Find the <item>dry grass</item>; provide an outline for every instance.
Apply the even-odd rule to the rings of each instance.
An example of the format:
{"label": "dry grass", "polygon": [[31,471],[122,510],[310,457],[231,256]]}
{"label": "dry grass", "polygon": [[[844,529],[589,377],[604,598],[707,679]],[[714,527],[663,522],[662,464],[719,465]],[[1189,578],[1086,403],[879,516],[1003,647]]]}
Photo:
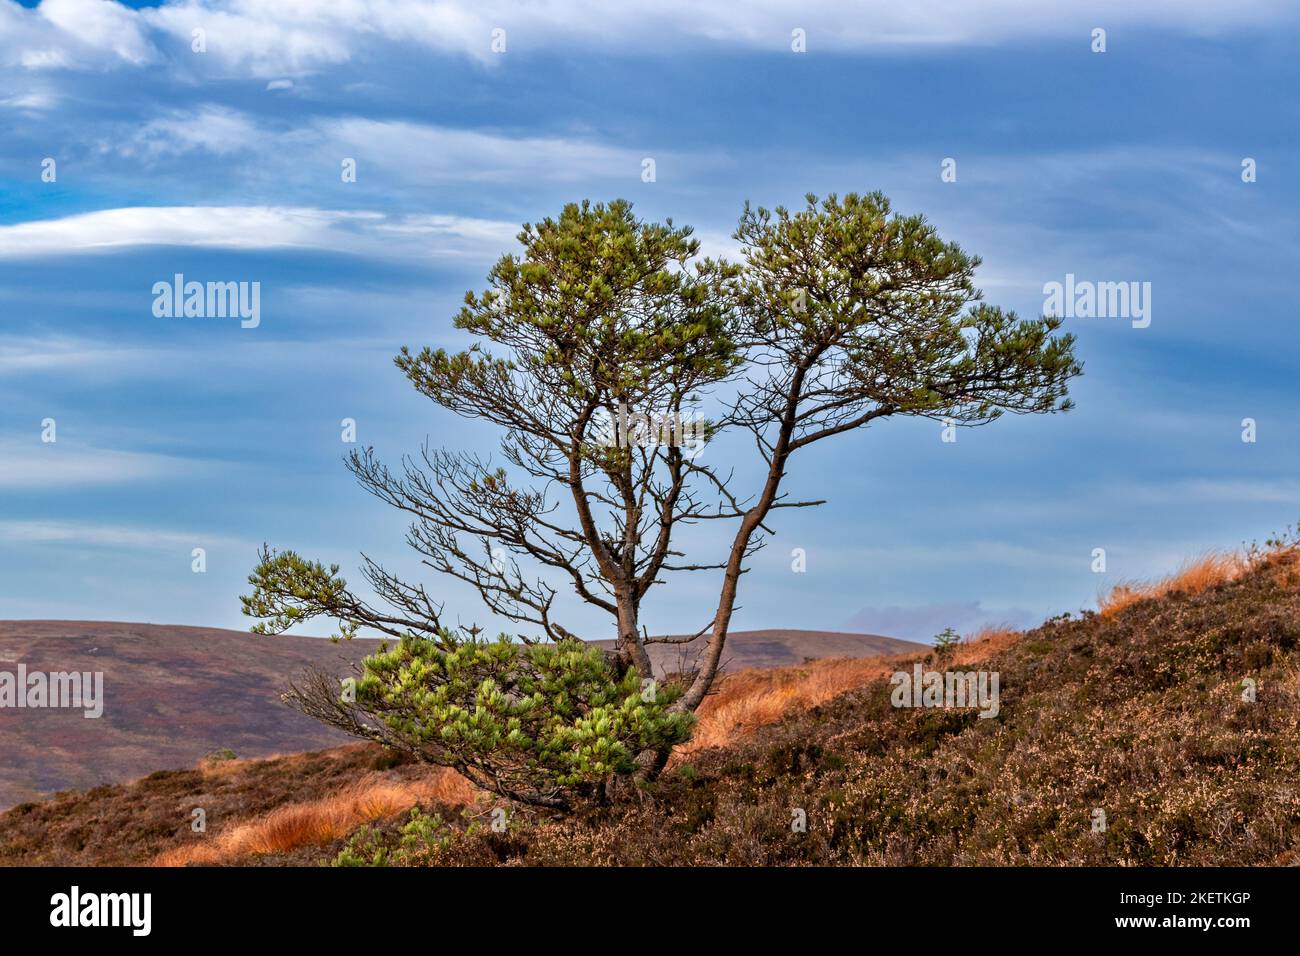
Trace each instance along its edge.
{"label": "dry grass", "polygon": [[1098,598],[1099,612],[1102,617],[1108,618],[1141,601],[1159,599],[1175,593],[1198,594],[1210,588],[1236,581],[1254,569],[1271,569],[1282,577],[1277,583],[1285,588],[1293,585],[1300,553],[1300,525],[1266,541],[1263,545],[1253,544],[1242,551],[1211,551],[1186,562],[1170,577],[1153,582],[1123,582]]}
{"label": "dry grass", "polygon": [[795,707],[806,708],[822,703],[846,691],[863,685],[892,669],[886,657],[858,659],[826,659],[791,668],[742,670],[722,677],[716,692],[707,697],[697,712],[698,720],[690,741],[678,749],[677,756],[682,757],[704,748],[725,745],[760,727],[774,722]]}
{"label": "dry grass", "polygon": [[190,864],[221,864],[263,854],[288,852],[302,847],[327,844],[354,831],[363,824],[393,817],[418,804],[434,802],[452,805],[466,805],[474,799],[475,791],[465,779],[453,771],[441,769],[422,779],[411,781],[395,781],[375,773],[338,793],[310,801],[282,806],[263,816],[240,822],[207,839],[166,850],[150,861],[154,866],[182,866]]}
{"label": "dry grass", "polygon": [[[698,722],[690,741],[678,748],[674,756],[676,761],[705,748],[732,744],[761,727],[775,723],[790,712],[814,707],[893,672],[901,662],[913,659],[913,654],[862,658],[816,660],[801,666],[775,669],[748,669],[725,675],[697,712]],[[1020,632],[1008,628],[986,628],[971,635],[955,647],[949,660],[952,664],[963,665],[982,660],[1007,648],[1019,638]]]}
{"label": "dry grass", "polygon": [[1006,626],[987,626],[968,636],[954,648],[949,661],[952,665],[963,666],[984,661],[990,657],[1009,648],[1022,638],[1022,632]]}
{"label": "dry grass", "polygon": [[1158,599],[1179,591],[1193,595],[1215,586],[1236,580],[1250,568],[1250,562],[1244,555],[1233,552],[1210,552],[1186,563],[1171,577],[1155,582],[1127,582],[1117,585],[1108,593],[1099,598],[1099,614],[1108,618],[1140,601]]}
{"label": "dry grass", "polygon": [[[676,750],[674,762],[704,748],[731,745],[761,727],[772,724],[793,711],[815,707],[894,671],[899,663],[913,658],[909,655],[819,660],[797,667],[773,669],[748,669],[725,675],[697,713],[699,719],[691,740]],[[1099,600],[1101,616],[1107,618],[1144,599],[1158,599],[1175,592],[1196,594],[1215,586],[1236,580],[1255,566],[1295,567],[1296,545],[1279,542],[1270,548],[1253,555],[1231,552],[1211,552],[1185,563],[1172,577],[1154,582],[1125,582]],[[1021,632],[1008,627],[986,627],[970,635],[953,648],[945,662],[950,666],[965,666],[985,660],[1010,648],[1022,637]]]}

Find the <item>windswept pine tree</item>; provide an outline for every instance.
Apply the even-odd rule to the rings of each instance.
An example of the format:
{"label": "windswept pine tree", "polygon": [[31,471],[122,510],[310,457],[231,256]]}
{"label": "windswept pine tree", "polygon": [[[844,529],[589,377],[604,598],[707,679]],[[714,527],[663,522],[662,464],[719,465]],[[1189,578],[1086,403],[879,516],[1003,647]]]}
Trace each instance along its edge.
{"label": "windswept pine tree", "polygon": [[[319,672],[286,695],[292,704],[328,723],[463,773],[475,784],[512,799],[555,808],[617,792],[619,781],[657,776],[717,676],[746,565],[787,510],[823,504],[790,499],[781,486],[803,449],[894,416],[920,416],[965,425],[987,424],[1004,414],[1066,411],[1068,381],[1082,371],[1058,317],[1025,318],[984,303],[972,280],[979,260],[941,237],[922,217],[895,214],[883,194],[808,199],[802,210],[745,208],[735,235],[744,253],[739,264],[704,258],[690,228],[640,221],[626,201],[574,204],[520,233],[521,255],[504,255],[489,273],[486,291],[468,294],[454,324],[476,339],[466,352],[403,349],[395,364],[418,391],[446,410],[499,427],[501,462],[429,446],[390,469],[369,449],[352,453],[347,464],[365,490],[411,517],[407,540],[429,569],[473,586],[491,613],[520,625],[521,633],[484,642],[477,629],[449,625],[437,595],[363,557],[368,596],[351,589],[334,566],[265,548],[242,603],[261,633],[278,633],[320,615],[337,620],[341,637],[376,630],[397,644],[366,661],[353,688]],[[693,670],[659,685],[651,676],[648,635],[641,616],[652,589],[678,575],[709,575],[717,584],[717,603],[702,614],[707,646]],[[748,434],[761,478],[747,488],[693,445],[732,433]],[[610,634],[579,634],[565,625],[555,600],[563,590],[610,615]],[[705,521],[727,524],[730,543],[718,554],[686,554],[680,531]],[[704,433],[686,444],[670,429],[668,442],[646,423],[690,420],[708,404]],[[617,640],[609,655],[582,642],[607,635]],[[629,409],[641,424],[625,429]]]}

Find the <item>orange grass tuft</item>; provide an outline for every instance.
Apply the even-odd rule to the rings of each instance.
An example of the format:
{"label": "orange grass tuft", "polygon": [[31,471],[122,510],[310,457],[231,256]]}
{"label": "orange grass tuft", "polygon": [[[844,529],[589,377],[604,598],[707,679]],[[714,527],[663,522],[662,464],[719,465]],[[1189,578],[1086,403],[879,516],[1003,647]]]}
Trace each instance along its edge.
{"label": "orange grass tuft", "polygon": [[681,757],[700,749],[727,744],[763,725],[773,723],[793,708],[815,706],[892,670],[883,657],[859,659],[824,659],[795,667],[775,669],[748,669],[725,675],[719,684],[717,692],[706,698],[697,711],[698,720],[690,741],[677,750]]}
{"label": "orange grass tuft", "polygon": [[1211,552],[1186,563],[1171,577],[1155,582],[1128,582],[1117,585],[1107,594],[1099,598],[1099,612],[1102,617],[1111,617],[1128,607],[1142,600],[1161,598],[1176,592],[1195,594],[1215,586],[1235,580],[1249,569],[1250,561],[1242,554],[1227,552]]}
{"label": "orange grass tuft", "polygon": [[[677,749],[673,759],[679,760],[698,750],[732,743],[762,726],[774,723],[793,710],[813,707],[894,672],[901,661],[914,659],[914,654],[860,658],[816,660],[800,666],[775,669],[748,669],[724,675],[715,693],[707,697],[697,712],[698,720],[691,740]],[[970,636],[954,648],[950,661],[955,664],[966,664],[985,659],[1013,644],[1021,634],[1009,628],[987,628]]]}
{"label": "orange grass tuft", "polygon": [[1005,626],[986,626],[968,636],[954,647],[948,661],[951,665],[960,666],[976,663],[986,660],[991,656],[1007,649],[1017,642],[1023,634],[1019,631]]}
{"label": "orange grass tuft", "polygon": [[453,805],[466,805],[474,799],[475,791],[468,781],[453,771],[441,768],[424,778],[412,781],[392,781],[375,774],[334,795],[307,802],[282,806],[263,816],[238,823],[203,842],[191,843],[162,852],[151,863],[156,866],[182,866],[190,864],[217,864],[262,854],[291,851],[305,846],[326,844],[351,833],[363,824],[392,817],[420,803],[435,802]]}

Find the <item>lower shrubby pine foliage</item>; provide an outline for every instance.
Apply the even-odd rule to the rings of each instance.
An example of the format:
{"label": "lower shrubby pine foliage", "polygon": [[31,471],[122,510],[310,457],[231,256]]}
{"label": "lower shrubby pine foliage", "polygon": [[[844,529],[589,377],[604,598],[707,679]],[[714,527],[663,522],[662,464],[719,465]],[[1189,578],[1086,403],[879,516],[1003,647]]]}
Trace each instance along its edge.
{"label": "lower shrubby pine foliage", "polygon": [[[458,833],[450,829],[439,814],[428,815],[417,806],[410,810],[406,823],[397,831],[395,839],[387,839],[379,828],[367,825],[356,832],[332,862],[335,867],[379,867],[399,865],[415,865],[423,861],[430,852],[451,850]],[[476,831],[478,824],[473,822],[463,833],[471,837]]]}
{"label": "lower shrubby pine foliage", "polygon": [[464,639],[443,631],[436,639],[408,635],[393,646],[364,660],[350,700],[334,678],[320,672],[290,692],[286,699],[303,711],[358,736],[367,737],[421,761],[458,770],[479,787],[525,804],[565,809],[576,801],[602,798],[615,781],[634,773],[637,755],[647,750],[667,750],[689,738],[694,714],[668,711],[681,690],[640,678],[635,668],[617,676],[603,651],[579,641],[520,644],[503,637],[494,641]]}

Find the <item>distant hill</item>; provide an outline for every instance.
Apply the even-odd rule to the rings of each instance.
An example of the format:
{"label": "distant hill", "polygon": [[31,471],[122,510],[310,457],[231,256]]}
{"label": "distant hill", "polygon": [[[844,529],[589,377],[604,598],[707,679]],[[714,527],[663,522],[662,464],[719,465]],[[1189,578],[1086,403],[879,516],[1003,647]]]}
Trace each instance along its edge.
{"label": "distant hill", "polygon": [[[724,669],[784,667],[815,659],[888,655],[926,650],[928,646],[895,638],[869,634],[792,629],[766,629],[734,632],[728,637],[723,656]],[[652,663],[658,674],[690,669],[707,646],[707,638],[701,636],[688,644],[652,644],[649,649]],[[599,646],[613,647],[614,641],[596,641]]]}
{"label": "distant hill", "polygon": [[[215,628],[86,621],[0,621],[0,671],[15,673],[20,662],[30,671],[103,671],[105,705],[102,717],[88,720],[80,710],[0,708],[0,736],[5,754],[0,764],[0,809],[61,790],[128,781],[158,770],[191,766],[212,751],[228,747],[244,758],[327,748],[351,739],[287,708],[278,698],[288,682],[312,664],[348,674],[350,664],[372,652],[379,641],[362,639],[334,644],[318,638],[284,635],[274,638]],[[877,636],[791,630],[735,632],[727,642],[726,663],[731,667],[768,667],[831,656],[861,657],[906,650],[916,645]],[[656,665],[676,664],[683,647],[661,644],[655,648]],[[686,654],[699,653],[692,644]]]}
{"label": "distant hill", "polygon": [[190,765],[215,749],[230,748],[243,757],[332,746],[348,738],[286,707],[277,697],[291,677],[313,663],[346,672],[349,663],[371,653],[378,641],[358,641],[335,644],[310,637],[283,636],[271,638],[223,629],[105,622],[0,621],[0,671],[14,672],[21,661],[31,671],[103,671],[105,704],[102,717],[88,720],[80,710],[0,710],[0,735],[6,752],[0,764],[0,808],[59,790],[129,780],[156,770]]}

